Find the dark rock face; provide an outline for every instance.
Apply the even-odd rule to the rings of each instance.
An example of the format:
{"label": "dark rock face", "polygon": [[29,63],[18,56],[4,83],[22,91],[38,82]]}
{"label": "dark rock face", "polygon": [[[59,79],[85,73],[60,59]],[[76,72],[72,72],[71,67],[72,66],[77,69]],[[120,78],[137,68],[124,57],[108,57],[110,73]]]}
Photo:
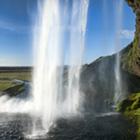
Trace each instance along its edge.
{"label": "dark rock face", "polygon": [[86,110],[88,109],[92,109],[97,112],[105,109],[106,108],[105,103],[105,99],[107,99],[106,101],[113,98],[113,94],[112,94],[114,90],[114,82],[112,82],[114,79],[114,65],[115,57],[113,56],[110,56],[106,57],[102,57],[98,59],[94,62],[90,64],[85,66],[83,69],[81,76],[81,89],[84,94],[85,98],[85,104]]}
{"label": "dark rock face", "polygon": [[[113,101],[113,97],[114,97],[116,83],[115,68],[116,58],[116,54],[115,54],[111,56],[102,57],[98,59],[94,62],[88,65],[85,65],[83,68],[81,76],[81,89],[84,94],[85,102],[84,101],[85,110],[91,110],[96,112],[100,112],[104,111],[105,112],[110,110],[111,109],[110,107]],[[136,75],[138,74],[131,73],[127,71],[123,68],[123,58],[124,54],[128,52],[131,49],[132,45],[131,43],[130,45],[120,52],[121,62],[120,70],[121,74],[121,83],[122,91],[124,95],[128,95],[132,93],[139,92],[140,90],[140,77]]]}

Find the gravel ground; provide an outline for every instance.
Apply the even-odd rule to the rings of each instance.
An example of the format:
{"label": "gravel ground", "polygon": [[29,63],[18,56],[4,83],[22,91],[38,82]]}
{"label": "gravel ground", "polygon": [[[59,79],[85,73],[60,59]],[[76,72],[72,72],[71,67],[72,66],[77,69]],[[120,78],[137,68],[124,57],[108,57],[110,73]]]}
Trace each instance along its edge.
{"label": "gravel ground", "polygon": [[[50,128],[50,132],[42,137],[31,138],[34,140],[85,140],[135,140],[135,134],[134,136],[135,129],[136,128],[121,116],[119,115],[102,116],[94,117],[92,115],[88,115],[88,116],[81,118],[72,118],[68,120],[63,118],[60,119],[56,122],[55,127]],[[30,134],[32,127],[32,118],[25,114],[0,114],[0,140],[30,140],[25,137],[25,133],[29,132]]]}

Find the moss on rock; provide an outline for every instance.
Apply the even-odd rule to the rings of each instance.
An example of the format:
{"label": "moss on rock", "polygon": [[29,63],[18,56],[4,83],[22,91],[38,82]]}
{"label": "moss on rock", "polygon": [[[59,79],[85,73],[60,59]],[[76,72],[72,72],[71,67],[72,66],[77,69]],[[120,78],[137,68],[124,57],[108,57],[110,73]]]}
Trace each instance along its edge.
{"label": "moss on rock", "polygon": [[125,99],[121,102],[119,103],[117,107],[117,111],[122,112],[132,111],[140,108],[140,93],[136,93],[129,96],[129,97]]}
{"label": "moss on rock", "polygon": [[7,95],[11,97],[13,97],[17,95],[18,95],[25,90],[25,84],[23,83],[21,84],[19,84],[9,88],[5,90],[4,89],[3,95]]}
{"label": "moss on rock", "polygon": [[117,111],[121,112],[127,117],[136,125],[137,129],[136,133],[137,137],[137,140],[140,140],[140,93],[136,93],[129,96],[129,97],[125,99],[117,105]]}

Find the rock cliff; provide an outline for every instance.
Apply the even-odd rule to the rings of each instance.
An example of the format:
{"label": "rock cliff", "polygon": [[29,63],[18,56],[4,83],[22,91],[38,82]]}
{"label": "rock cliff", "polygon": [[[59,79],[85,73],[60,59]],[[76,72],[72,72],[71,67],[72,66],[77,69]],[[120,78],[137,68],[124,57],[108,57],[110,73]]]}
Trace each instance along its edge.
{"label": "rock cliff", "polygon": [[140,76],[140,0],[126,0],[128,3],[132,8],[136,15],[136,28],[134,40],[130,49],[122,56],[122,60],[123,68],[127,71],[131,73],[135,73],[133,74]]}
{"label": "rock cliff", "polygon": [[[85,99],[85,101],[84,105],[86,109],[84,110],[91,110],[97,112],[101,112],[107,110],[109,110],[110,104],[112,104],[115,90],[116,82],[115,72],[116,56],[118,54],[114,54],[111,56],[101,57],[95,61],[90,64],[84,66],[82,71],[81,78],[81,90],[82,90],[84,94],[83,95]],[[119,52],[120,56],[120,61],[121,83],[122,91],[125,96],[124,97],[133,93],[140,92],[140,0],[126,0],[128,3],[132,8],[136,15],[136,27],[135,36],[133,42],[131,43],[124,49]]]}
{"label": "rock cliff", "polygon": [[[128,3],[132,8],[136,15],[136,28],[134,40],[129,50],[123,55],[122,67],[124,69],[130,73],[132,73],[140,77],[140,0],[126,0]],[[137,138],[135,139],[140,140],[140,91],[138,86],[138,91],[132,92],[134,93],[130,95],[125,99],[119,103],[117,107],[117,111],[121,112],[127,117],[135,124],[137,128],[136,132]],[[138,80],[137,82],[139,82]],[[136,80],[135,81],[136,83]]]}

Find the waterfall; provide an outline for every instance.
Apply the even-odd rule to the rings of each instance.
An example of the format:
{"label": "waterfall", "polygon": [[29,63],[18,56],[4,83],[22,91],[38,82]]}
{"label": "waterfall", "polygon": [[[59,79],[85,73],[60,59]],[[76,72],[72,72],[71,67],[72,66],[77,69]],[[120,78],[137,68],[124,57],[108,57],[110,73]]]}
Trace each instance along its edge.
{"label": "waterfall", "polygon": [[35,38],[35,56],[34,54],[35,63],[33,79],[33,97],[35,108],[35,113],[36,111],[38,115],[39,114],[42,119],[43,124],[46,129],[50,126],[47,126],[54,120],[56,115],[55,114],[57,110],[57,97],[59,92],[59,88],[63,85],[61,83],[62,81],[61,70],[60,66],[62,65],[61,54],[60,39],[61,35],[60,34],[60,27],[59,29],[60,23],[60,15],[59,4],[58,0],[46,0],[42,5],[42,10],[40,13],[37,25],[38,25],[37,32],[36,30],[37,35]]}
{"label": "waterfall", "polygon": [[123,20],[122,22],[123,16],[123,5],[124,1],[122,0],[118,0],[120,1],[116,1],[115,13],[116,15],[116,38],[115,47],[117,52],[116,56],[115,71],[115,91],[114,100],[115,104],[119,101],[122,96],[123,98],[123,93],[124,95],[122,88],[122,84],[121,75],[120,66],[121,54],[119,53],[121,46],[121,40],[120,35],[122,27]]}
{"label": "waterfall", "polygon": [[[80,97],[80,87],[79,83],[84,49],[84,44],[86,28],[87,18],[88,4],[88,0],[74,0],[70,1],[66,0],[60,1],[62,0],[45,0],[40,4],[41,8],[39,9],[40,13],[36,23],[34,35],[34,61],[33,84],[33,98],[34,110],[33,115],[40,117],[43,129],[48,130],[50,126],[54,123],[57,118],[63,116],[68,113],[69,114],[77,114],[80,103],[81,98]],[[67,56],[68,62],[68,72],[67,85],[64,85],[64,74],[65,60]],[[66,43],[65,37],[68,32],[69,36],[69,41]],[[66,90],[63,89],[66,87]]]}
{"label": "waterfall", "polygon": [[70,45],[69,64],[70,66],[68,76],[68,97],[67,99],[68,109],[67,109],[69,113],[74,112],[72,113],[76,113],[78,108],[79,108],[80,102],[82,100],[80,97],[80,87],[79,83],[80,78],[80,74],[82,63],[84,61],[82,61],[84,49],[84,44],[86,28],[88,4],[88,0],[82,0],[80,1],[74,1],[72,9],[71,25],[72,29],[70,32]]}

